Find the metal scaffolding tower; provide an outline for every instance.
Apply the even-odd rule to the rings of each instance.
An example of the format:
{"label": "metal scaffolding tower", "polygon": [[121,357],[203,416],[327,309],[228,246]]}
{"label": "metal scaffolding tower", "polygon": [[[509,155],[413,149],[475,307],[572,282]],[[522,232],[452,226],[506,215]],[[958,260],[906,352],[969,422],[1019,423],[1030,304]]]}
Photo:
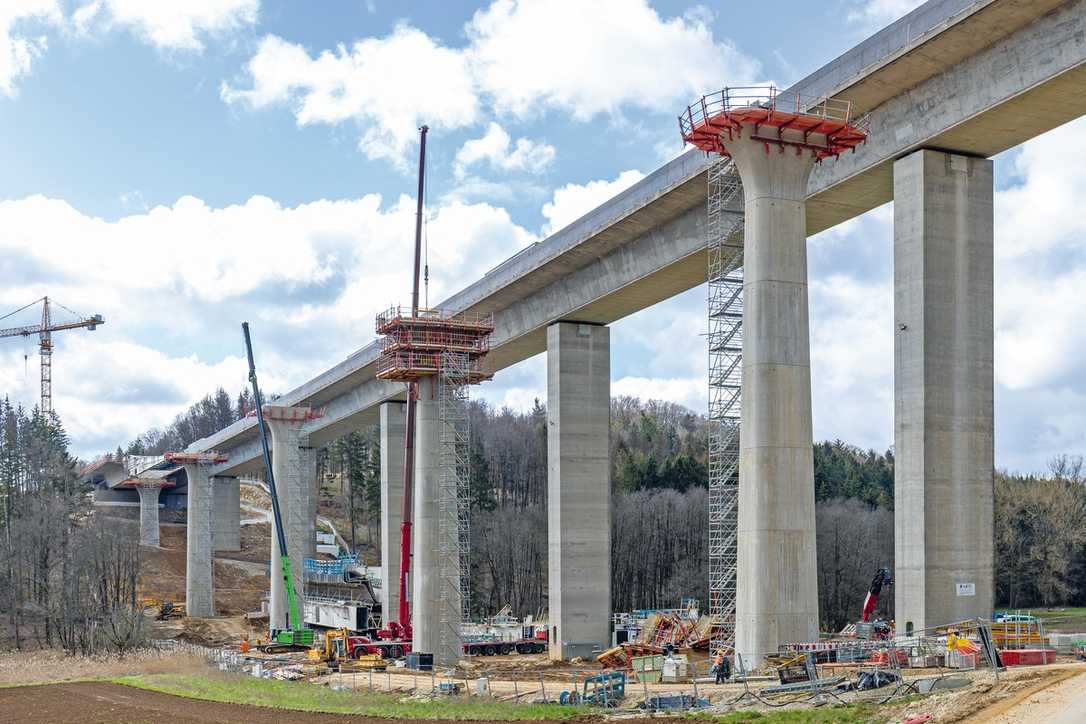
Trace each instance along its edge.
{"label": "metal scaffolding tower", "polygon": [[709,400],[709,614],[713,621],[711,651],[734,646],[735,622],[739,477],[739,445],[742,383],[743,309],[743,195],[738,173],[728,157],[714,156],[708,168],[707,245],[708,254]]}
{"label": "metal scaffolding tower", "polygon": [[471,357],[468,353],[445,350],[442,354],[437,389],[440,436],[440,484],[438,514],[437,554],[439,563],[440,639],[440,651],[460,651],[462,647],[461,623],[470,619],[470,596],[469,556],[470,552],[470,430],[468,414],[468,386],[472,381]]}

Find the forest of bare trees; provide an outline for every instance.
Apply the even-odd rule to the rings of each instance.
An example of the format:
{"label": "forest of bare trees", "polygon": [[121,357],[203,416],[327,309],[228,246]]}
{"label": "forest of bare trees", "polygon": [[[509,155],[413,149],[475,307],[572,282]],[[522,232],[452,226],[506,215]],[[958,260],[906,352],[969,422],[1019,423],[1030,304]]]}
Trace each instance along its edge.
{"label": "forest of bare trees", "polygon": [[15,647],[58,647],[83,654],[126,650],[144,642],[143,619],[137,607],[139,550],[132,530],[119,530],[115,520],[108,524],[90,514],[89,493],[78,485],[75,460],[68,453],[68,439],[58,418],[14,407],[5,399],[0,402],[0,497],[4,509],[0,526],[0,620],[4,624],[2,638]]}

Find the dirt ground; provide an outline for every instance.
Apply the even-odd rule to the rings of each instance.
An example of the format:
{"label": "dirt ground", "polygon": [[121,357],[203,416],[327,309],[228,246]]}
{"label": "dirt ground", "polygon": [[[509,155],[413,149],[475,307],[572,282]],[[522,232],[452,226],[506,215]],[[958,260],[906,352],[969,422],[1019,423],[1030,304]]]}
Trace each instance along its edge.
{"label": "dirt ground", "polygon": [[[423,720],[401,720],[276,710],[268,708],[207,702],[183,698],[106,683],[86,682],[0,689],[0,707],[7,721],[44,722],[78,722],[82,724],[104,724],[116,722],[223,722],[231,724],[246,724],[285,723],[297,724],[324,723],[391,724],[395,722],[418,722]],[[598,717],[586,717],[576,720],[578,724],[593,724],[603,720]],[[538,724],[553,724],[544,720]],[[681,721],[676,719],[654,721]]]}
{"label": "dirt ground", "polygon": [[191,643],[211,647],[236,646],[247,637],[251,642],[266,635],[266,620],[248,620],[243,615],[210,619],[196,618],[175,619],[153,623],[153,637],[157,639],[178,639]]}
{"label": "dirt ground", "polygon": [[[215,603],[217,611],[222,615],[231,616],[259,609],[261,600],[267,591],[267,578],[261,566],[266,566],[270,547],[270,526],[263,524],[243,525],[241,540],[242,551],[236,552],[221,552],[216,554],[214,570]],[[186,526],[174,524],[161,524],[161,546],[157,548],[141,547],[141,588],[144,595],[165,600],[183,601],[185,593],[186,549]]]}
{"label": "dirt ground", "polygon": [[1080,669],[1063,669],[1060,676],[1051,681],[1045,680],[978,712],[975,716],[967,720],[967,724],[1031,724],[1035,722],[1045,722],[1049,724],[1075,724],[1086,721],[1086,670]]}

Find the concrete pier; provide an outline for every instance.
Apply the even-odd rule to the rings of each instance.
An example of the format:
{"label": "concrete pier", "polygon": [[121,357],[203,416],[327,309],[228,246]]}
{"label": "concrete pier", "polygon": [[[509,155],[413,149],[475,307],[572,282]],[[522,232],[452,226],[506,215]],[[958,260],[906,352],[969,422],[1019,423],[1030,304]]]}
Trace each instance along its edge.
{"label": "concrete pier", "polygon": [[610,547],[611,494],[609,452],[610,374],[609,328],[603,326],[574,322],[559,322],[547,327],[548,431],[548,604],[550,624],[550,658],[558,660],[590,655],[594,647],[608,647],[610,640]]}
{"label": "concrete pier", "polygon": [[993,338],[993,163],[988,160],[923,149],[894,163],[895,469],[895,618],[900,634],[974,617],[991,617],[993,602]]}
{"label": "concrete pier", "polygon": [[818,639],[818,617],[806,243],[805,199],[808,179],[814,163],[811,152],[772,147],[751,138],[754,134],[748,126],[727,148],[740,171],[745,199],[743,390],[740,448],[740,484],[737,550],[736,649],[748,666],[758,665],[767,653],[776,653],[780,643]]}
{"label": "concrete pier", "polygon": [[450,664],[460,659],[459,652],[440,651],[440,568],[436,549],[438,541],[438,497],[440,493],[440,420],[436,396],[437,380],[431,377],[420,380],[416,416],[415,457],[413,510],[412,605],[413,650],[435,654],[435,663]]}
{"label": "concrete pier", "polygon": [[213,577],[213,549],[212,517],[213,496],[209,465],[201,463],[186,463],[184,467],[188,486],[186,546],[186,608],[188,617],[210,617],[215,615]]}
{"label": "concrete pier", "polygon": [[[293,568],[296,599],[301,612],[304,598],[303,560],[316,556],[316,521],[317,503],[316,480],[316,457],[302,428],[309,409],[265,405],[264,414],[270,437],[273,470],[275,478],[287,545]],[[269,623],[272,628],[286,627],[287,600],[282,576],[276,528],[273,517],[270,550],[270,582]]]}
{"label": "concrete pier", "polygon": [[214,476],[212,480],[213,498],[214,502],[213,511],[213,548],[215,552],[224,551],[239,551],[241,547],[240,526],[240,485],[237,477],[229,476]]}
{"label": "concrete pier", "polygon": [[397,615],[399,603],[400,551],[403,497],[403,473],[405,458],[406,404],[399,402],[385,402],[380,407],[380,437],[381,469],[380,473],[381,515],[380,537],[382,586],[380,595],[384,620],[388,621]]}
{"label": "concrete pier", "polygon": [[136,486],[140,501],[140,545],[153,546],[158,547],[160,542],[159,500],[163,483],[159,481],[151,483],[141,483]]}

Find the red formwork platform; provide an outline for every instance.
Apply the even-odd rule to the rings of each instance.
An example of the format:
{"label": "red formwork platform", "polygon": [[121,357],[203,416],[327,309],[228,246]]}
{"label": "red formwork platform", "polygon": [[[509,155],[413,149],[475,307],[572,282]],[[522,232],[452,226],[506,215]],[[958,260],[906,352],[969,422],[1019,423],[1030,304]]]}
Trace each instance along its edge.
{"label": "red formwork platform", "polygon": [[743,138],[746,131],[748,138],[764,143],[767,154],[773,146],[783,152],[786,147],[795,149],[798,154],[808,150],[819,160],[837,156],[865,142],[869,129],[868,117],[853,118],[852,102],[838,99],[805,97],[795,93],[781,92],[772,87],[739,87],[725,89],[705,96],[690,106],[678,119],[683,140],[705,151],[728,156],[727,143]]}
{"label": "red formwork platform", "polygon": [[441,373],[443,353],[457,353],[461,364],[458,374],[466,384],[475,384],[493,376],[483,368],[482,359],[489,350],[489,338],[494,329],[493,316],[489,314],[453,313],[444,310],[421,309],[413,315],[407,308],[395,307],[378,315],[376,321],[376,331],[381,337],[381,351],[378,359],[376,376],[380,379],[409,382]]}
{"label": "red formwork platform", "polygon": [[1005,665],[1010,666],[1041,665],[1056,663],[1057,650],[1053,649],[1004,649],[1000,651],[1000,657]]}

